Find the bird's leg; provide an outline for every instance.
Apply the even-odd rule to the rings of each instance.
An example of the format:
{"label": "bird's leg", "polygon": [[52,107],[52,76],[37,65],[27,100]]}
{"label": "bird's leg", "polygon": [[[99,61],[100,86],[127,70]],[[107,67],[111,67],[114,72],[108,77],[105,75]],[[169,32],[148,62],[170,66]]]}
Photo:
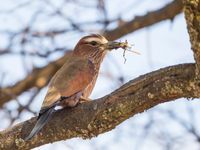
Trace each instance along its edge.
{"label": "bird's leg", "polygon": [[60,102],[61,101],[68,99],[70,97],[65,96],[61,96],[60,98]]}
{"label": "bird's leg", "polygon": [[68,97],[64,96],[61,96],[60,99],[60,106],[67,107],[73,107],[77,105],[79,101],[82,94],[82,92],[77,92],[77,93]]}
{"label": "bird's leg", "polygon": [[82,103],[87,102],[92,100],[92,99],[85,97],[81,96],[79,102],[80,103]]}

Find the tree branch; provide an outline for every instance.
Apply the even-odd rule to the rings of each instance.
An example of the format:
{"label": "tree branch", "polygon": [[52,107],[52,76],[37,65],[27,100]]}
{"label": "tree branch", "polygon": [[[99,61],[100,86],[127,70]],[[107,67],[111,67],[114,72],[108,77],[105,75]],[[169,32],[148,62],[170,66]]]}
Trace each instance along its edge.
{"label": "tree branch", "polygon": [[182,12],[183,5],[182,4],[182,0],[175,0],[173,1],[164,7],[158,10],[150,12],[143,16],[138,16],[136,17],[132,20],[126,23],[122,26],[113,30],[109,31],[106,32],[105,35],[108,39],[113,40],[117,39],[123,36],[131,33],[139,29],[150,26],[159,22],[169,19],[174,19],[175,16]]}
{"label": "tree branch", "polygon": [[[53,75],[63,64],[69,56],[68,57],[69,53],[66,53],[63,57],[53,62],[42,68],[37,69],[39,68],[33,70],[33,72],[23,79],[15,84],[15,85],[7,87],[0,89],[0,107],[1,107],[8,101],[15,98],[16,97],[26,91],[34,87],[41,88],[47,85],[49,80],[50,80]],[[176,0],[162,8],[158,10],[150,12],[147,14],[143,16],[137,17],[121,26],[111,31],[107,31],[103,34],[110,40],[115,40],[129,33],[133,32],[137,30],[154,24],[167,19],[171,19],[173,18],[182,11],[182,7],[181,0]]]}
{"label": "tree branch", "polygon": [[71,53],[69,50],[64,56],[57,60],[48,64],[47,66],[40,68],[36,68],[28,75],[22,80],[18,82],[13,86],[11,86],[4,88],[0,89],[0,106],[4,106],[2,105],[11,99],[14,99],[19,95],[29,89],[34,88],[32,87],[41,88],[45,86],[46,86],[51,78],[55,73],[64,63],[70,57]]}
{"label": "tree branch", "polygon": [[132,116],[133,116],[161,103],[171,101],[181,97],[192,98],[200,97],[200,85],[196,85],[194,81],[195,73],[195,64],[180,64],[182,65],[173,66],[158,70],[139,77],[127,83],[112,93],[104,97],[97,100],[81,104],[74,108],[65,109],[57,111],[47,125],[43,128],[39,134],[34,137],[31,141],[25,142],[22,140],[30,131],[35,124],[36,118],[33,118],[4,131],[0,132],[0,148],[5,150],[16,149],[21,149],[26,150],[46,144],[75,137],[90,138],[94,137],[102,133],[109,131],[125,120]]}
{"label": "tree branch", "polygon": [[196,77],[199,81],[200,79],[200,45],[200,0],[184,0],[184,11],[187,24],[188,32],[189,32],[190,40],[192,47],[193,53],[194,51],[194,56],[196,63]]}

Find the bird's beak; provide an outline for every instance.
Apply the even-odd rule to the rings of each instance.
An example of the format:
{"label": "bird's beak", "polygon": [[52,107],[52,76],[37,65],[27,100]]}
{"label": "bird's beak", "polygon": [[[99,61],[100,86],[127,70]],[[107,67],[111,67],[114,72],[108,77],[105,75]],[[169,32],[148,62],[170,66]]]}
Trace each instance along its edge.
{"label": "bird's beak", "polygon": [[121,42],[109,41],[105,44],[104,43],[105,50],[107,50],[112,51],[110,50],[121,48]]}

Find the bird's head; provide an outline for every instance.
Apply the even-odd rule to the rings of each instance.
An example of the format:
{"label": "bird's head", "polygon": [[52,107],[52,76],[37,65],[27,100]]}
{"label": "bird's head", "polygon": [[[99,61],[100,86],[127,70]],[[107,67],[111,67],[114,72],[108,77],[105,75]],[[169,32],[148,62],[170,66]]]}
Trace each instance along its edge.
{"label": "bird's head", "polygon": [[86,36],[80,39],[76,46],[75,47],[74,52],[75,54],[83,57],[87,57],[93,59],[97,58],[102,57],[106,54],[106,52],[120,47],[117,47],[118,42],[108,41],[104,36],[97,34],[91,34],[93,35]]}

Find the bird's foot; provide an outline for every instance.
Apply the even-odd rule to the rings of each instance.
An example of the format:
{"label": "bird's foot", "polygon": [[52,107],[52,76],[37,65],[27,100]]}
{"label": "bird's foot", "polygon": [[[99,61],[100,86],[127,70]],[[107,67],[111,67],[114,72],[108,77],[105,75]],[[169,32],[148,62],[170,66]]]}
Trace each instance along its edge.
{"label": "bird's foot", "polygon": [[79,102],[80,103],[82,103],[87,102],[92,100],[93,99],[82,97],[81,95]]}

